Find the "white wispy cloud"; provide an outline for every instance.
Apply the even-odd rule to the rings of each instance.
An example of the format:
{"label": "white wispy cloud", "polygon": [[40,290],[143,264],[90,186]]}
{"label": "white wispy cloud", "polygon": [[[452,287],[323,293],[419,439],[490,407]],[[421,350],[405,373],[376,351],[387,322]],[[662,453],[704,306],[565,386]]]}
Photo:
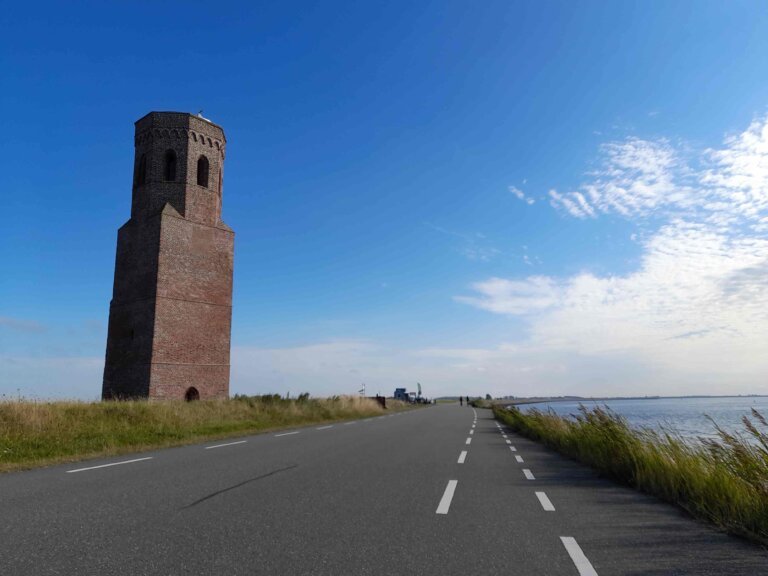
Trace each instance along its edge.
{"label": "white wispy cloud", "polygon": [[458,232],[427,222],[426,225],[432,229],[442,234],[459,240],[461,244],[457,249],[458,253],[470,260],[482,262],[489,262],[497,256],[501,254],[501,251],[495,247],[485,235],[479,232],[472,233]]}
{"label": "white wispy cloud", "polygon": [[513,185],[508,187],[508,189],[515,197],[529,205],[535,204],[535,199],[526,195],[522,190]]}
{"label": "white wispy cloud", "polygon": [[454,300],[496,313],[518,315],[523,315],[541,311],[556,305],[561,299],[560,290],[552,278],[540,276],[532,276],[522,280],[510,280],[494,277],[482,282],[475,283],[471,286],[479,296],[457,296]]}
{"label": "white wispy cloud", "polygon": [[721,149],[708,149],[696,154],[665,139],[649,140],[631,138],[602,145],[599,166],[577,190],[568,192],[550,191],[550,203],[565,214],[579,219],[598,218],[603,214],[616,214],[643,225],[647,232],[638,240],[644,251],[637,270],[623,275],[597,275],[587,271],[566,277],[491,278],[471,285],[472,294],[455,297],[457,301],[491,312],[523,317],[528,323],[530,338],[523,343],[532,349],[591,359],[620,355],[642,365],[659,367],[678,382],[716,383],[723,387],[747,385],[764,389],[768,360],[763,350],[768,343],[768,191],[768,118],[756,119],[745,131],[726,138]]}
{"label": "white wispy cloud", "polygon": [[678,151],[665,138],[652,141],[631,137],[623,141],[604,144],[601,148],[601,166],[589,174],[592,178],[575,191],[559,193],[555,190],[550,191],[551,204],[577,218],[593,217],[600,213],[617,213],[626,217],[643,217],[668,207],[683,208],[692,206],[696,200],[691,187],[687,184],[689,169]]}
{"label": "white wispy cloud", "polygon": [[487,246],[483,247],[479,246],[468,246],[460,249],[460,253],[468,259],[483,262],[489,262],[496,256],[500,254],[499,250],[493,247]]}
{"label": "white wispy cloud", "polygon": [[746,222],[754,231],[765,232],[768,228],[768,120],[754,120],[746,131],[726,138],[724,149],[710,149],[706,151],[706,158],[710,165],[700,173],[699,181],[707,194],[707,202],[704,207],[710,214],[710,221],[723,225],[739,221]]}

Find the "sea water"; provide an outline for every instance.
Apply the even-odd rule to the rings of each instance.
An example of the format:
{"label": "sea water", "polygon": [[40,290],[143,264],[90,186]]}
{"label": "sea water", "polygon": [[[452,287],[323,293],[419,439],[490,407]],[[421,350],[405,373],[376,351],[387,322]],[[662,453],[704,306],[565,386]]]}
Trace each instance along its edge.
{"label": "sea water", "polygon": [[[710,397],[706,398],[665,398],[614,400],[557,401],[517,406],[523,411],[533,408],[545,411],[549,409],[562,416],[575,415],[579,413],[579,403],[587,408],[606,407],[624,417],[631,426],[676,432],[687,438],[710,437],[716,436],[715,423],[730,433],[739,433],[745,430],[741,419],[745,416],[751,417],[751,409],[757,409],[768,421],[768,397]],[[768,433],[767,429],[752,419],[759,429]]]}

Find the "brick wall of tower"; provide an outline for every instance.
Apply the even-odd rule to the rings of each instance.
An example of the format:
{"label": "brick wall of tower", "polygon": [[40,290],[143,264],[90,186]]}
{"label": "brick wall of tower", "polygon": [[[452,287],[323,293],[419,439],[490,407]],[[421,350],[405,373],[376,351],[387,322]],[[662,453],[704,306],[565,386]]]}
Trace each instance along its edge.
{"label": "brick wall of tower", "polygon": [[[215,136],[211,137],[210,130],[205,131],[208,123],[201,119],[193,116],[190,120],[190,131],[191,137],[188,150],[188,159],[191,169],[186,172],[186,183],[187,189],[185,218],[191,221],[216,226],[221,218],[221,185],[223,181],[223,167],[224,149]],[[196,165],[200,155],[205,155],[209,162],[209,187],[198,186]]]}
{"label": "brick wall of tower", "polygon": [[[222,171],[226,141],[221,128],[204,119],[183,113],[153,112],[136,122],[134,180],[130,220],[119,230],[113,296],[111,303],[103,391],[103,398],[119,397],[182,398],[191,386],[204,398],[228,397],[234,233],[221,220]],[[205,155],[209,164],[208,186],[198,185],[197,168],[200,155]],[[176,157],[176,177],[171,179],[163,168],[169,149]]]}
{"label": "brick wall of tower", "polygon": [[200,392],[201,398],[219,397],[228,391],[230,350],[232,282],[234,235],[227,227],[214,227],[194,222],[169,214],[163,214],[161,223],[159,259],[152,357],[152,368],[150,397],[162,398],[182,396],[191,385]]}
{"label": "brick wall of tower", "polygon": [[155,301],[160,235],[159,216],[147,221],[129,220],[118,232],[118,237],[112,301],[110,307],[109,324],[103,387],[103,396],[126,398],[147,396],[149,392],[149,378],[152,355],[155,314]]}

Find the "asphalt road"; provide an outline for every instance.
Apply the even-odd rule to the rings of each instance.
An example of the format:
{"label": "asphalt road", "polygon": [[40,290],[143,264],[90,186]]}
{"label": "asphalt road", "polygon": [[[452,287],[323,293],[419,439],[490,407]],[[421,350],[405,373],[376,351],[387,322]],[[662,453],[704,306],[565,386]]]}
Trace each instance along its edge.
{"label": "asphalt road", "polygon": [[413,575],[517,574],[522,575],[768,575],[768,554],[759,547],[725,535],[691,519],[673,507],[600,478],[592,471],[500,428],[489,411],[449,404],[410,412],[330,426],[311,427],[0,476],[0,576],[15,575]]}

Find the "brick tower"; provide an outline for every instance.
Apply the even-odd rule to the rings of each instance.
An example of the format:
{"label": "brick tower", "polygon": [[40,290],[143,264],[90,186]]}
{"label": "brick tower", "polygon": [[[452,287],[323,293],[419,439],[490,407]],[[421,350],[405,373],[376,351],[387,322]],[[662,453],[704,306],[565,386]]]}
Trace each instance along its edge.
{"label": "brick tower", "polygon": [[229,372],[234,233],[221,219],[222,191],[222,174],[226,140],[222,128],[203,118],[186,113],[152,112],[135,122],[135,151],[131,217],[119,230],[102,393],[103,398],[203,399],[228,397]]}

